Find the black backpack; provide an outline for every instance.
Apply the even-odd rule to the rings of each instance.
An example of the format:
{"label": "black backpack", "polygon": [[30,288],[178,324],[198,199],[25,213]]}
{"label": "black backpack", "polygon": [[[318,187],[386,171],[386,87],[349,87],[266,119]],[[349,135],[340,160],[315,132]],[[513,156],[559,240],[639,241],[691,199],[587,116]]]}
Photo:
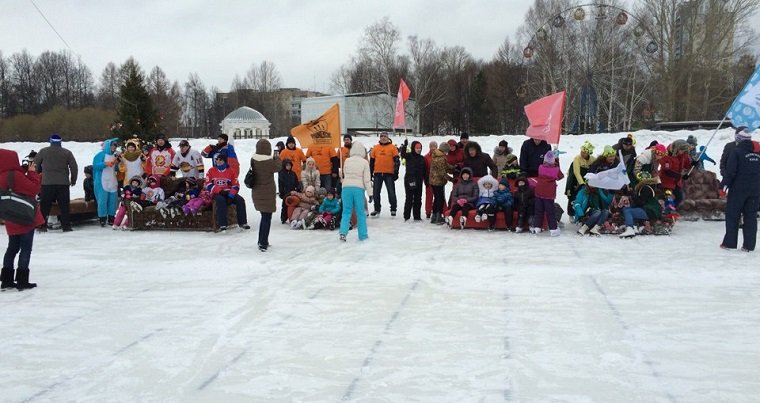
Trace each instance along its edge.
{"label": "black backpack", "polygon": [[25,196],[12,191],[15,184],[14,179],[14,175],[15,171],[9,171],[7,179],[7,189],[0,189],[0,219],[13,223],[21,225],[33,225],[35,222],[37,207],[37,203],[34,197]]}

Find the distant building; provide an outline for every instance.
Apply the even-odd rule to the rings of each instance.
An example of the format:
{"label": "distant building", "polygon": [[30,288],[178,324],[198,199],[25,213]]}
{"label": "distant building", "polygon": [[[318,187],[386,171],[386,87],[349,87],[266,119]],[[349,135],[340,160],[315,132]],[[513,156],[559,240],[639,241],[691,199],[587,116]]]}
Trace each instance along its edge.
{"label": "distant building", "polygon": [[[333,105],[337,103],[340,105],[341,119],[341,129],[343,133],[375,131],[391,131],[392,127],[396,100],[396,96],[390,96],[383,92],[370,92],[309,98],[301,100],[301,123],[307,122],[320,116]],[[405,105],[407,129],[414,131],[415,127],[414,113],[416,106],[414,101],[408,100]]]}
{"label": "distant building", "polygon": [[[691,55],[711,60],[716,63],[727,63],[731,60],[720,55],[733,55],[735,25],[733,16],[724,7],[723,2],[707,0],[689,0],[679,4],[676,12],[674,57],[678,59]],[[720,37],[707,39],[706,35],[709,30]],[[717,42],[711,46],[704,46],[708,40]],[[718,29],[708,29],[708,25],[721,27]]]}
{"label": "distant building", "polygon": [[259,112],[249,107],[244,106],[235,110],[226,116],[220,124],[222,133],[227,134],[230,138],[235,139],[262,138],[269,138],[269,134],[270,122]]}

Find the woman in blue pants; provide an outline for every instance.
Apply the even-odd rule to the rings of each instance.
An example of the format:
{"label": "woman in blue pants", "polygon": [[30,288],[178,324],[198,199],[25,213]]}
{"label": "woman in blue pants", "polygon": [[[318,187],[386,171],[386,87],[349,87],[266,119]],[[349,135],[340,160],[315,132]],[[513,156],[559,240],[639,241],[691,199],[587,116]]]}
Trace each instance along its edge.
{"label": "woman in blue pants", "polygon": [[358,234],[359,240],[366,240],[368,236],[366,220],[365,203],[365,192],[371,194],[372,190],[370,170],[369,164],[366,158],[366,150],[361,142],[355,141],[352,145],[348,156],[343,165],[342,176],[342,201],[343,205],[341,222],[340,227],[340,240],[345,242],[351,218],[352,212],[356,211]]}

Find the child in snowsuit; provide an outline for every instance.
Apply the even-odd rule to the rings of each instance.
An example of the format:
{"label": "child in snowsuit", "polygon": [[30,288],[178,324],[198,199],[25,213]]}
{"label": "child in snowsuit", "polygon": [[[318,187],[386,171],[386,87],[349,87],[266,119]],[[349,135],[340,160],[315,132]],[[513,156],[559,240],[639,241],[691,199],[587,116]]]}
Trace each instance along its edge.
{"label": "child in snowsuit", "polygon": [[304,169],[301,173],[302,188],[305,189],[310,186],[314,187],[315,191],[320,188],[320,171],[316,167],[316,163],[314,158],[310,157],[306,159],[306,164]]}
{"label": "child in snowsuit", "polygon": [[182,206],[183,213],[186,215],[196,215],[200,211],[205,208],[212,205],[212,198],[210,193],[205,190],[201,190],[197,195],[193,197],[191,192],[191,197],[189,201]]}
{"label": "child in snowsuit", "polygon": [[513,220],[513,197],[510,191],[510,185],[507,177],[502,177],[497,189],[494,193],[495,205],[495,212],[503,211],[505,215],[505,221],[508,231],[514,232],[515,230]]}
{"label": "child in snowsuit", "polygon": [[550,151],[545,153],[543,163],[538,170],[537,184],[535,190],[535,213],[533,219],[533,226],[530,231],[536,234],[541,233],[541,225],[545,216],[549,227],[551,236],[560,236],[560,231],[557,226],[557,222],[554,199],[556,198],[557,181],[562,179],[564,176],[555,157],[554,152]]}
{"label": "child in snowsuit", "polygon": [[514,195],[514,206],[518,213],[518,221],[516,229],[517,234],[523,231],[527,225],[531,222],[534,213],[535,201],[534,191],[529,186],[527,178],[523,177],[519,177],[516,182],[517,189]]}
{"label": "child in snowsuit", "polygon": [[122,189],[121,202],[116,213],[113,226],[111,227],[115,230],[120,228],[122,229],[126,229],[128,225],[129,219],[126,215],[127,210],[132,207],[132,202],[138,202],[145,199],[144,198],[142,191],[144,184],[141,176],[133,176],[130,180],[129,184]]}
{"label": "child in snowsuit", "polygon": [[336,196],[336,191],[332,189],[327,192],[326,198],[320,203],[319,212],[310,228],[317,228],[315,229],[326,228],[334,230],[336,226],[336,220],[341,208],[340,204]]}
{"label": "child in snowsuit", "polygon": [[587,184],[578,191],[573,205],[573,209],[575,216],[575,222],[579,223],[584,215],[586,216],[586,221],[577,232],[580,236],[588,233],[594,236],[601,236],[599,230],[604,224],[609,216],[613,196],[607,190],[595,188]]}
{"label": "child in snowsuit", "polygon": [[160,201],[164,200],[165,196],[164,190],[160,186],[160,177],[156,175],[148,176],[147,183],[147,187],[142,188],[142,191],[145,195],[145,199],[149,202],[154,205]]}
{"label": "child in snowsuit", "polygon": [[490,175],[485,175],[478,180],[479,196],[476,205],[477,211],[475,217],[475,221],[478,222],[488,220],[489,224],[489,230],[491,231],[495,229],[495,216],[496,206],[495,193],[498,183],[494,177]]}
{"label": "child in snowsuit", "polygon": [[467,167],[463,167],[460,174],[460,180],[454,186],[450,200],[450,209],[449,214],[446,219],[447,224],[451,227],[455,216],[461,211],[460,223],[460,227],[464,229],[469,211],[474,208],[474,205],[479,197],[478,184],[472,181],[472,170]]}
{"label": "child in snowsuit", "polygon": [[519,160],[515,155],[510,152],[506,157],[506,161],[505,165],[501,169],[500,175],[509,179],[515,179],[519,176],[520,172]]}
{"label": "child in snowsuit", "polygon": [[[291,222],[291,228],[296,229],[306,229],[308,225],[307,222],[307,218],[316,208],[319,204],[315,196],[315,187],[310,185],[306,187],[305,193],[298,193],[294,194],[299,198],[299,205],[294,210],[290,218]],[[305,169],[302,174],[306,172]]]}
{"label": "child in snowsuit", "polygon": [[298,192],[302,191],[302,184],[297,175],[293,170],[293,164],[289,159],[285,159],[282,164],[282,168],[278,173],[278,194],[282,200],[281,211],[281,223],[284,224],[288,221],[287,212],[288,208],[284,200],[293,192]]}

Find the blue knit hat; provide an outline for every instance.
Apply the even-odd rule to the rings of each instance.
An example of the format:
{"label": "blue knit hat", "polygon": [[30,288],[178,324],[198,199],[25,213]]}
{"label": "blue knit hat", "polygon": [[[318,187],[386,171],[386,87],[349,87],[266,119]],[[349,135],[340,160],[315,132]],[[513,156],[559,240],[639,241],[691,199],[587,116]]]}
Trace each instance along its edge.
{"label": "blue knit hat", "polygon": [[60,144],[62,141],[62,139],[60,135],[56,133],[54,133],[50,136],[49,141],[52,144]]}

